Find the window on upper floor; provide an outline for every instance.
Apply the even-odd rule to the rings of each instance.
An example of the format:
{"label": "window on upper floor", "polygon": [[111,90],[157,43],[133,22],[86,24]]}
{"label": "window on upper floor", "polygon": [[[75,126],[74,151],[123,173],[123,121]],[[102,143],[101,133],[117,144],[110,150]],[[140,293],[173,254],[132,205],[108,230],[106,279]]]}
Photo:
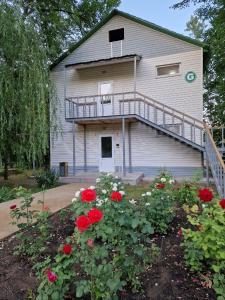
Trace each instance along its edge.
{"label": "window on upper floor", "polygon": [[175,63],[177,64],[171,64],[159,66],[156,67],[157,71],[157,77],[166,76],[171,76],[175,75],[180,74],[180,63]]}
{"label": "window on upper floor", "polygon": [[109,42],[113,42],[117,41],[124,40],[124,28],[122,28],[118,29],[109,31]]}

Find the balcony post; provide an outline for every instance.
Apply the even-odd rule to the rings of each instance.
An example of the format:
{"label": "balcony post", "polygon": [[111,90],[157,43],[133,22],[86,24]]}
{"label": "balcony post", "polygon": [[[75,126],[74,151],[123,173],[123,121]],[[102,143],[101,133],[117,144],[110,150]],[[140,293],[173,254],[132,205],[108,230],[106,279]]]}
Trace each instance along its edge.
{"label": "balcony post", "polygon": [[73,175],[75,175],[75,167],[76,163],[75,150],[75,140],[76,134],[75,121],[73,121],[72,125],[73,123],[73,130],[72,128],[73,136]]}
{"label": "balcony post", "polygon": [[86,147],[87,149],[86,144],[87,144],[86,141],[86,125],[84,125],[84,171],[87,172],[87,152]]}
{"label": "balcony post", "polygon": [[66,90],[67,80],[67,76],[66,67],[64,67],[64,111],[65,119],[67,117],[66,106]]}
{"label": "balcony post", "polygon": [[126,174],[126,169],[125,154],[125,118],[122,118],[122,137],[123,151],[122,150],[123,154],[123,160],[122,169],[123,175],[125,178]]}
{"label": "balcony post", "polygon": [[131,139],[131,124],[129,121],[128,126],[128,138],[129,154],[129,173],[132,173],[132,153],[131,144],[132,146]]}
{"label": "balcony post", "polygon": [[134,60],[134,98],[136,98],[136,89],[137,81],[136,83],[137,79],[137,58],[135,55]]}

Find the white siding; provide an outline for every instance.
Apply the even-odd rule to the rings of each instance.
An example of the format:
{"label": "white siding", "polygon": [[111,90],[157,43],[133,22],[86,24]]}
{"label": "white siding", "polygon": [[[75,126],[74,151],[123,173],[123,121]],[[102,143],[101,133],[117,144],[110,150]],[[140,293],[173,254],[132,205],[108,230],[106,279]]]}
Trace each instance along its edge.
{"label": "white siding", "polygon": [[[93,60],[109,58],[111,54],[111,47],[108,41],[108,30],[125,27],[125,39],[123,43],[123,55],[132,54],[142,54],[142,59],[137,65],[137,91],[202,120],[203,105],[202,100],[202,70],[203,52],[201,48],[138,24],[119,16],[115,16],[90,38],[52,70],[52,79],[55,84],[57,93],[60,103],[57,117],[63,134],[52,140],[51,151],[51,166],[58,166],[59,161],[67,161],[72,167],[72,124],[65,122],[64,113],[64,80],[65,76],[64,65]],[[140,124],[132,124],[132,165],[139,167],[143,166],[170,167],[201,167],[201,158],[198,152],[167,137],[163,136],[155,137],[155,131],[148,127]],[[66,97],[98,94],[98,82],[105,81],[113,81],[113,89],[114,93],[133,91],[134,86],[133,79],[133,62],[76,70],[72,67],[66,69]],[[98,145],[99,133],[114,133],[117,142],[122,146],[120,127],[116,126],[93,126],[87,126],[87,166],[98,166],[99,150]],[[156,78],[156,65],[181,63],[181,74],[162,78]],[[83,142],[83,126],[77,126],[76,141],[76,163],[79,167],[84,165]],[[194,71],[197,75],[197,79],[192,83],[186,83],[185,74],[189,71]],[[116,149],[115,158],[117,167],[122,165],[121,146],[120,150]],[[118,56],[120,43],[116,43],[114,47],[114,54]]]}

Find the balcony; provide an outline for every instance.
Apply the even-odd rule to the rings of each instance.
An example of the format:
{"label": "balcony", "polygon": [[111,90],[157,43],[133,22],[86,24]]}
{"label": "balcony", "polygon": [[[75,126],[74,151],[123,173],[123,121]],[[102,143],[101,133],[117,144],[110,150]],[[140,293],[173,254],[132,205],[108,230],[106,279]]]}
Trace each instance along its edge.
{"label": "balcony", "polygon": [[108,122],[119,122],[123,119],[130,121],[139,121],[156,129],[159,133],[163,133],[178,139],[182,142],[188,143],[202,151],[203,144],[203,123],[195,118],[142,94],[138,92],[127,92],[123,93],[118,93],[102,95],[98,95],[78,97],[65,98],[65,119],[69,122],[75,122],[81,124],[86,124]]}

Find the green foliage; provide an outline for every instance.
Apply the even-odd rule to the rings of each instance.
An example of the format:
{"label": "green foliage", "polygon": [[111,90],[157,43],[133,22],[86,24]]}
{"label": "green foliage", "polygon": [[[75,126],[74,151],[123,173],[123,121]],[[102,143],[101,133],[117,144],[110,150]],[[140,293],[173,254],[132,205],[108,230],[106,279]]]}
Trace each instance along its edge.
{"label": "green foliage", "polygon": [[225,283],[224,277],[225,263],[225,218],[224,209],[221,208],[218,203],[208,203],[203,205],[203,210],[195,215],[189,216],[188,219],[191,225],[194,226],[194,229],[183,229],[184,240],[183,244],[185,253],[185,258],[188,265],[193,271],[204,271],[208,269],[215,274],[213,277],[213,282],[215,290],[218,295],[218,299],[222,299]]}
{"label": "green foliage", "polygon": [[[158,248],[151,242],[149,237],[154,231],[151,223],[137,206],[132,201],[128,201],[123,195],[122,201],[111,201],[111,193],[117,189],[123,194],[122,186],[118,179],[112,177],[112,175],[103,175],[97,181],[96,185],[97,197],[96,201],[85,203],[81,201],[79,192],[76,193],[75,197],[72,201],[73,220],[82,215],[86,215],[92,207],[98,207],[104,215],[103,219],[99,222],[91,225],[87,230],[81,233],[75,227],[74,236],[66,239],[66,243],[72,244],[73,250],[70,255],[63,255],[61,246],[53,262],[48,261],[45,265],[40,264],[38,274],[41,281],[38,291],[38,299],[45,299],[46,295],[51,298],[54,293],[56,299],[62,299],[72,284],[76,289],[76,297],[80,298],[90,294],[92,299],[118,299],[117,294],[125,287],[130,287],[134,290],[140,289],[141,284],[139,276],[154,260],[158,253]],[[46,277],[45,269],[50,269],[60,278],[53,283],[49,283]],[[76,272],[76,266],[80,266],[81,270],[77,277]],[[90,238],[93,244],[89,244]]]}
{"label": "green foliage", "polygon": [[205,28],[205,26],[204,22],[201,21],[198,16],[193,16],[192,14],[190,21],[189,20],[186,24],[186,29],[185,31],[189,32],[191,36],[192,37],[198,40],[204,39],[202,38],[205,36],[203,36]]}
{"label": "green foliage", "polygon": [[[4,163],[6,170],[9,162],[30,162],[35,159],[37,163],[42,160],[47,151],[49,140],[49,106],[51,102],[52,112],[55,113],[55,105],[56,99],[53,95],[53,91],[49,76],[46,53],[43,45],[41,33],[37,33],[36,26],[33,22],[26,22],[23,17],[20,10],[2,1],[0,5],[0,29],[1,27],[0,42],[1,47],[0,56],[0,118],[1,122],[0,131],[0,157]],[[54,126],[54,122],[52,122],[52,130]]]}
{"label": "green foliage", "polygon": [[62,1],[54,0],[49,1],[43,0],[34,1],[20,0],[21,1],[11,0],[12,4],[19,7],[23,13],[23,18],[28,22],[32,21],[35,22],[37,31],[42,33],[43,40],[45,45],[49,61],[47,62],[52,62],[70,46],[91,29],[105,16],[114,8],[119,6],[121,0],[79,0],[81,1],[67,0]]}
{"label": "green foliage", "polygon": [[20,207],[17,207],[11,210],[10,215],[12,220],[12,224],[17,226],[20,231],[15,235],[19,241],[18,245],[15,248],[15,255],[28,255],[32,260],[36,260],[40,254],[44,252],[46,244],[49,238],[49,233],[50,227],[48,222],[48,218],[50,214],[49,210],[45,207],[43,202],[39,201],[42,206],[42,211],[32,209],[32,204],[34,199],[32,195],[25,189],[20,187],[17,191],[17,197],[21,198]]}
{"label": "green foliage", "polygon": [[58,175],[54,170],[48,170],[39,173],[35,175],[35,179],[37,183],[38,187],[42,188],[43,189],[51,188],[57,185],[59,176]]}
{"label": "green foliage", "polygon": [[[150,191],[142,195],[141,203],[143,212],[148,220],[149,219],[156,232],[163,233],[167,231],[169,223],[172,221],[175,215],[175,194],[173,188],[174,181],[170,174],[165,173],[161,173],[153,182],[150,187]],[[162,184],[165,186],[162,188],[157,188],[158,184]]]}
{"label": "green foliage", "polygon": [[0,188],[0,203],[3,202],[5,202],[16,198],[17,196],[17,189],[11,189],[13,188],[3,186],[3,187]]}

